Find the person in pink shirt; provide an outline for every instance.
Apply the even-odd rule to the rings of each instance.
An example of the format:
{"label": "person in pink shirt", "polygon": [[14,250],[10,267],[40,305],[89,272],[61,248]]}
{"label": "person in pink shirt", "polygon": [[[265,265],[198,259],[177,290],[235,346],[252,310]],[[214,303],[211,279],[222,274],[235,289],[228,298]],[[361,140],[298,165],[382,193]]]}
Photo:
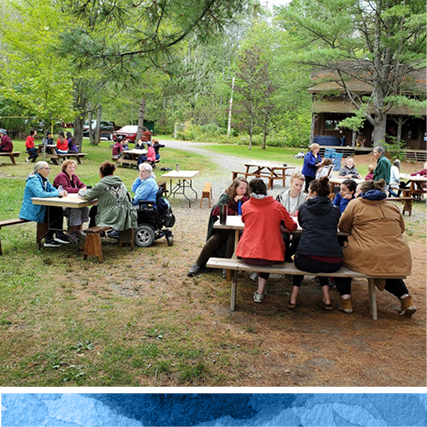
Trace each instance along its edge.
{"label": "person in pink shirt", "polygon": [[34,163],[38,156],[37,151],[37,150],[34,145],[35,137],[37,133],[35,130],[31,130],[29,135],[27,136],[25,144],[27,152],[28,152],[29,156],[26,160],[26,162],[29,162],[31,159]]}
{"label": "person in pink shirt", "polygon": [[147,143],[147,155],[141,155],[139,158],[138,164],[140,164],[146,161],[154,165],[154,164],[156,160],[156,156],[155,151],[152,145],[152,143],[153,142],[149,141]]}

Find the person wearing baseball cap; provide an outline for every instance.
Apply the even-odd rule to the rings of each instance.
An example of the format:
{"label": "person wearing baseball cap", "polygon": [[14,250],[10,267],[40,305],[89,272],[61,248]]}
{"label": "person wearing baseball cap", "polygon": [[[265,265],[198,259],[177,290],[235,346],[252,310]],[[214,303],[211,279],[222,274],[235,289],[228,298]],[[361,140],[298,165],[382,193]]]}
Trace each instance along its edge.
{"label": "person wearing baseball cap", "polygon": [[0,129],[0,133],[2,136],[0,142],[0,152],[12,152],[13,150],[13,143],[11,139],[7,134],[7,131],[4,129]]}

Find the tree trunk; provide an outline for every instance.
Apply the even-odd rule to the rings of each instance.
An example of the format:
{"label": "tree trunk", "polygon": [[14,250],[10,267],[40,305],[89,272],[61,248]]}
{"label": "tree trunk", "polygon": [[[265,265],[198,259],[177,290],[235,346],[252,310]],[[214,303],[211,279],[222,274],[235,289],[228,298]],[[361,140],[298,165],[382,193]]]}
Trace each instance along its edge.
{"label": "tree trunk", "polygon": [[266,148],[266,141],[267,135],[267,131],[264,127],[263,132],[263,136],[262,149],[265,150]]}
{"label": "tree trunk", "polygon": [[140,110],[138,120],[138,125],[137,134],[135,138],[135,144],[141,138],[141,134],[142,128],[144,122],[145,110],[146,102],[145,97],[142,97],[140,106]]}
{"label": "tree trunk", "polygon": [[100,124],[102,113],[102,107],[99,105],[97,109],[97,119],[96,126],[94,134],[94,139],[93,144],[95,145],[99,145],[100,141]]}
{"label": "tree trunk", "polygon": [[[76,116],[74,122],[74,136],[76,144],[79,148],[79,152],[82,152],[83,142],[83,130],[84,122],[86,111],[86,100],[85,95],[81,93],[77,95],[74,103],[76,111],[80,112]],[[78,87],[75,92],[78,93]]]}
{"label": "tree trunk", "polygon": [[88,117],[88,122],[89,128],[88,132],[89,138],[89,142],[92,146],[94,144],[93,137],[92,120],[92,112],[91,105],[89,102],[88,108],[89,106]]}

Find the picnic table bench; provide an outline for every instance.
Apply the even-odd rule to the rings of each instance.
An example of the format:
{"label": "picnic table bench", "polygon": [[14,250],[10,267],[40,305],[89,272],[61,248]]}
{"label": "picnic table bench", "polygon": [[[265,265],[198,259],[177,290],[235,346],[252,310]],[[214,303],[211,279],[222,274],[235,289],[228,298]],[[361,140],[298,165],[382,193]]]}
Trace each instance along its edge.
{"label": "picnic table bench", "polygon": [[[5,220],[0,221],[0,231],[2,227],[4,227],[19,224],[28,222],[29,221],[24,219],[18,218],[15,219]],[[4,255],[2,253],[1,240],[0,238],[0,255]]]}
{"label": "picnic table bench", "polygon": [[[242,260],[238,259],[217,258],[211,257],[206,264],[207,268],[232,270],[232,279],[230,309],[234,312],[236,303],[237,281],[237,271],[259,272],[275,274],[301,275],[335,277],[347,277],[368,279],[370,312],[372,319],[377,320],[377,312],[375,286],[379,286],[382,290],[384,286],[385,277],[377,278],[342,267],[337,271],[333,273],[318,273],[306,272],[299,269],[292,263],[283,263],[270,266],[256,266],[245,264]],[[396,277],[386,277],[389,278],[398,278]],[[406,277],[397,277],[401,279]]]}
{"label": "picnic table bench", "polygon": [[19,157],[21,153],[22,152],[15,151],[13,152],[0,152],[0,156],[7,157],[9,157],[13,165],[16,165],[16,162],[15,157]]}

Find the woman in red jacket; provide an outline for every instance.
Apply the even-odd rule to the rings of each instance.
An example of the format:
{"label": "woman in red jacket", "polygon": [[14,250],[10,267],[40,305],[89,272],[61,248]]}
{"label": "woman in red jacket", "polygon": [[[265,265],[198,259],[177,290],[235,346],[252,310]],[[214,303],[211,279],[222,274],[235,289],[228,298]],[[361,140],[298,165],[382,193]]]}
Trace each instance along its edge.
{"label": "woman in red jacket", "polygon": [[[53,183],[54,187],[59,189],[59,187],[71,194],[77,194],[80,189],[86,190],[87,188],[85,184],[81,182],[75,173],[76,171],[76,161],[68,159],[62,163],[62,170],[56,177]],[[83,223],[89,221],[89,208],[85,207],[81,208],[73,208],[69,209],[69,231],[70,235],[74,241],[78,241],[81,236],[82,238],[82,231],[81,233]]]}
{"label": "woman in red jacket", "polygon": [[26,160],[28,163],[31,159],[34,163],[38,156],[37,151],[37,150],[34,145],[35,137],[37,133],[35,130],[31,130],[29,135],[27,136],[25,144],[29,157]]}
{"label": "woman in red jacket", "polygon": [[[236,255],[241,258],[246,264],[260,266],[270,266],[275,264],[284,262],[285,246],[282,236],[281,223],[284,222],[284,226],[290,231],[297,230],[297,224],[280,202],[276,201],[272,196],[267,196],[267,189],[263,179],[256,178],[250,181],[249,186],[250,200],[242,206],[242,220],[245,224],[244,232],[238,244],[236,251]],[[266,295],[265,286],[269,276],[269,273],[258,273],[258,288],[253,297],[255,302],[261,303]]]}
{"label": "woman in red jacket", "polygon": [[58,154],[68,154],[68,143],[67,139],[66,139],[63,131],[59,132],[59,137],[57,141],[57,146],[56,150]]}

